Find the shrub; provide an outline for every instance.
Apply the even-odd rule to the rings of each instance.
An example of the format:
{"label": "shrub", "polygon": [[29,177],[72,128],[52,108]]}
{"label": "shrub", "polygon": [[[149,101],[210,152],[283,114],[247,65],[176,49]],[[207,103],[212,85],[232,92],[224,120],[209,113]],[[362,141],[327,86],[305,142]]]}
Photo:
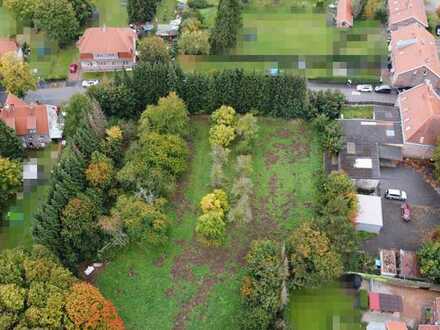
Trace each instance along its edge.
{"label": "shrub", "polygon": [[216,125],[222,125],[234,127],[236,124],[236,113],[234,109],[232,107],[223,105],[218,109],[211,115],[211,119],[215,126]]}
{"label": "shrub", "polygon": [[204,214],[212,211],[220,214],[225,215],[229,209],[228,199],[226,194],[223,190],[219,189],[215,189],[213,192],[208,194],[203,197],[200,203],[201,209]]}
{"label": "shrub", "polygon": [[182,99],[177,96],[175,92],[171,92],[167,97],[160,98],[157,105],[149,105],[145,111],[143,112],[139,121],[139,133],[142,134],[146,132],[153,131],[162,134],[171,134],[178,135],[182,137],[185,137],[189,135],[189,121],[188,112],[185,104]]}
{"label": "shrub", "polygon": [[422,246],[417,252],[418,259],[420,266],[420,271],[423,276],[428,278],[436,283],[440,283],[440,241],[426,241]]}
{"label": "shrub", "polygon": [[336,155],[342,150],[344,142],[344,135],[342,127],[339,121],[331,120],[327,117],[323,115],[318,115],[314,121],[314,125],[318,134],[320,139],[320,143],[323,149],[333,155]]}
{"label": "shrub", "polygon": [[182,33],[188,32],[192,32],[200,30],[202,26],[200,20],[194,17],[191,17],[186,19],[182,22],[181,29]]}
{"label": "shrub", "polygon": [[363,310],[368,310],[369,306],[368,294],[367,290],[364,289],[360,289],[359,292],[360,308]]}
{"label": "shrub", "polygon": [[12,198],[20,191],[22,184],[22,166],[20,162],[0,157],[0,193],[2,197],[0,199],[0,214],[2,213],[11,198]]}
{"label": "shrub", "polygon": [[328,90],[324,91],[309,91],[309,95],[310,105],[312,109],[310,115],[323,115],[331,119],[335,119],[339,118],[342,110],[342,107],[345,101],[345,97],[340,91],[334,90]]}
{"label": "shrub", "polygon": [[199,217],[196,226],[196,233],[200,235],[202,241],[209,245],[220,245],[224,242],[226,225],[224,221],[224,216],[223,212],[210,211],[205,213]]}
{"label": "shrub", "polygon": [[229,146],[233,141],[235,138],[235,128],[230,126],[226,126],[222,124],[219,124],[214,126],[210,128],[209,134],[209,141],[212,146],[213,146],[217,145],[225,148]]}
{"label": "shrub", "polygon": [[185,30],[180,36],[178,43],[179,54],[194,55],[205,55],[209,54],[209,32],[205,31],[198,30],[194,31]]}
{"label": "shrub", "polygon": [[236,127],[237,134],[240,138],[237,146],[238,152],[245,153],[251,153],[253,147],[258,134],[258,130],[257,119],[252,113],[248,113],[238,119]]}

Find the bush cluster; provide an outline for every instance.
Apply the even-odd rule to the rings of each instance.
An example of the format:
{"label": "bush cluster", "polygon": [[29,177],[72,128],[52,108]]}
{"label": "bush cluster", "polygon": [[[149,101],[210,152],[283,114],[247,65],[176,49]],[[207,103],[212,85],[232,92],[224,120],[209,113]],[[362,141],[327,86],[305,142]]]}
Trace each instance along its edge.
{"label": "bush cluster", "polygon": [[225,219],[227,213],[229,209],[229,205],[227,195],[223,190],[215,189],[213,192],[208,194],[202,198],[200,205],[203,214],[198,219],[196,226],[196,232],[199,236],[202,242],[208,245],[220,245],[224,242],[226,226]]}

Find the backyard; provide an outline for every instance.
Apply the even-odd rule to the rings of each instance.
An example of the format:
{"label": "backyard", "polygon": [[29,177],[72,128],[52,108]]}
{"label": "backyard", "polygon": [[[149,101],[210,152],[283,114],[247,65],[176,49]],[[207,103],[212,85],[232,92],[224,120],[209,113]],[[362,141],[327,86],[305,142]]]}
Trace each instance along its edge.
{"label": "backyard", "polygon": [[[9,37],[16,36],[18,41],[21,43],[25,41],[31,47],[31,55],[29,59],[29,64],[35,75],[43,80],[48,79],[66,79],[69,65],[77,60],[78,55],[78,51],[74,43],[61,50],[57,44],[49,39],[43,31],[36,33],[36,31],[27,27],[23,27],[17,24],[15,20],[10,13],[0,6],[0,37]],[[127,26],[128,22],[126,9],[121,0],[94,0],[93,3],[95,4],[99,14],[97,20],[91,22],[91,25],[98,26],[106,25],[109,26]]]}
{"label": "backyard", "polygon": [[[183,56],[179,58],[179,62],[185,70],[208,71],[225,68],[238,67],[248,70],[260,70],[267,71],[275,67],[281,71],[303,74],[310,78],[331,76],[335,75],[348,76],[377,77],[380,72],[380,68],[386,56],[386,46],[384,30],[378,21],[370,20],[356,20],[354,28],[349,30],[339,30],[327,23],[327,16],[325,12],[318,12],[312,8],[310,4],[303,8],[297,9],[298,2],[294,0],[284,0],[277,4],[261,9],[252,4],[244,9],[242,17],[243,21],[243,27],[238,39],[237,47],[231,51],[229,55],[221,56]],[[214,24],[215,12],[215,6],[200,11],[209,27]]]}
{"label": "backyard", "polygon": [[[255,193],[253,200],[254,221],[247,225],[230,224],[225,245],[221,247],[206,247],[198,243],[194,235],[194,229],[197,217],[200,213],[199,201],[209,191],[210,173],[211,168],[210,147],[208,140],[209,121],[207,116],[199,116],[192,119],[193,135],[191,146],[192,153],[190,169],[171,202],[169,215],[174,221],[169,243],[162,248],[147,248],[133,245],[110,262],[99,276],[96,283],[106,297],[112,300],[126,324],[127,329],[142,329],[147,324],[150,329],[222,329],[239,329],[239,316],[240,301],[239,290],[245,256],[252,239],[271,237],[280,241],[286,234],[286,230],[294,227],[301,221],[307,220],[314,216],[315,180],[321,168],[320,150],[313,131],[303,121],[288,121],[264,118],[259,119],[260,132],[253,158]],[[230,168],[227,172],[231,180],[234,174]]]}

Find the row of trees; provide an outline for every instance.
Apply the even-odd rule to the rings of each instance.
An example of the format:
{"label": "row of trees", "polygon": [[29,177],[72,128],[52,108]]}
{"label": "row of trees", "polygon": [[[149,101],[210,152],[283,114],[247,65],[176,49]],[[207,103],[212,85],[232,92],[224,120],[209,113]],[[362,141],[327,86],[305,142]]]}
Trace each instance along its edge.
{"label": "row of trees", "polygon": [[[164,212],[165,199],[174,189],[178,177],[185,171],[188,151],[185,139],[189,133],[189,120],[185,104],[174,92],[167,97],[161,98],[157,105],[148,106],[137,123],[137,136],[132,134],[133,128],[126,124],[109,126],[95,102],[83,95],[75,95],[65,108],[67,144],[54,171],[47,201],[37,214],[34,229],[34,238],[49,247],[73,270],[81,261],[108,258],[118,248],[131,242],[161,244],[167,240],[170,223]],[[124,156],[124,150],[130,145]]]}
{"label": "row of trees", "polygon": [[104,298],[98,289],[87,283],[79,281],[66,269],[62,267],[57,258],[44,247],[40,245],[34,245],[31,249],[25,250],[21,249],[5,250],[0,255],[0,329],[7,329],[107,329],[120,330],[125,329],[124,324],[112,303]]}
{"label": "row of trees", "polygon": [[[190,113],[211,113],[223,105],[231,106],[239,113],[245,113],[251,110],[257,114],[283,118],[300,118],[311,119],[317,115],[316,110],[310,106],[305,78],[296,76],[284,75],[274,77],[255,72],[249,73],[239,70],[226,70],[212,74],[198,73],[185,73],[179,68],[170,64],[162,64],[140,63],[133,71],[132,77],[124,73],[116,78],[113,82],[99,85],[89,89],[90,94],[99,102],[105,114],[109,116],[136,119],[145,108],[147,104],[155,104],[160,97],[166,96],[169,92],[174,91],[184,100]],[[322,108],[317,111],[327,111],[327,108]]]}
{"label": "row of trees", "polygon": [[65,46],[77,38],[80,31],[80,27],[84,25],[92,14],[93,10],[93,6],[89,0],[4,0],[3,5],[14,14],[17,19],[24,24],[34,26],[45,30],[50,38],[57,41],[60,46]]}

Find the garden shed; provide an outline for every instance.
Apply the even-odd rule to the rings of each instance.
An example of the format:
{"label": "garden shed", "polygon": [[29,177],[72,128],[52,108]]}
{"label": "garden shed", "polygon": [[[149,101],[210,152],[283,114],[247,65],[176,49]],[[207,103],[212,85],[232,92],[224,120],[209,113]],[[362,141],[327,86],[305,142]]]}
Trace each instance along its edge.
{"label": "garden shed", "polygon": [[355,226],[358,231],[364,231],[372,233],[379,233],[383,226],[382,209],[382,204],[381,197],[377,196],[363,195],[357,194],[359,206],[358,214],[355,220]]}

